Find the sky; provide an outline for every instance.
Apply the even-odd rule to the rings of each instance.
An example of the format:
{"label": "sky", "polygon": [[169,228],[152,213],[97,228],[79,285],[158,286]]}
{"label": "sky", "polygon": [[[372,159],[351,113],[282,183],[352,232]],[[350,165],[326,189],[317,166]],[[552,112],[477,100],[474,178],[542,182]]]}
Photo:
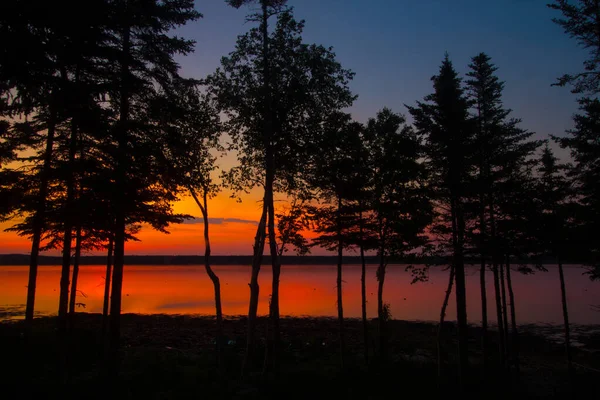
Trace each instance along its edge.
{"label": "sky", "polygon": [[[487,53],[498,68],[497,75],[506,83],[504,95],[505,106],[514,110],[513,116],[522,119],[522,127],[535,132],[537,138],[546,138],[550,134],[561,136],[572,127],[571,117],[577,110],[576,98],[568,89],[550,86],[559,75],[580,70],[586,54],[551,20],[559,14],[546,7],[547,0],[500,0],[492,1],[470,0],[290,0],[296,19],[305,19],[304,42],[332,46],[343,67],[357,73],[350,87],[359,98],[349,110],[357,121],[365,122],[384,106],[407,115],[406,105],[413,105],[432,91],[431,77],[436,74],[446,51],[461,75],[466,72],[471,58],[481,52]],[[201,78],[214,71],[220,65],[220,59],[234,49],[237,36],[248,30],[252,25],[244,20],[249,8],[232,9],[223,0],[196,1],[196,7],[204,17],[178,30],[178,34],[196,41],[195,53],[178,59],[184,76]],[[243,255],[252,253],[252,243],[260,213],[259,192],[254,191],[239,202],[224,191],[209,203],[211,218],[211,244],[214,255]],[[198,218],[187,223],[170,228],[169,236],[144,227],[139,236],[142,241],[126,245],[126,254],[199,254],[203,253],[202,224]],[[29,253],[31,243],[13,233],[0,232],[0,253]],[[192,199],[185,198],[175,204],[175,211],[201,216]],[[235,157],[227,157],[220,162],[223,168],[232,167]],[[563,150],[556,149],[558,154],[567,157]],[[277,204],[284,204],[284,199],[280,197]],[[316,249],[313,254],[326,254]],[[0,228],[9,227],[5,222]]]}

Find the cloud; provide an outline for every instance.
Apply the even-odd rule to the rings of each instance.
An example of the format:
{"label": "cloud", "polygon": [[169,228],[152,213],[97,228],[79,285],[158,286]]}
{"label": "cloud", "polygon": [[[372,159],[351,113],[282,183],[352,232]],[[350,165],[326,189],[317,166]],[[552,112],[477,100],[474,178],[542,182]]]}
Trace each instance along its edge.
{"label": "cloud", "polygon": [[[256,221],[236,218],[209,218],[209,223],[215,225],[222,225],[230,223],[248,224],[255,225],[259,224]],[[204,219],[197,217],[193,217],[195,218],[188,219],[183,222],[183,224],[202,224]]]}

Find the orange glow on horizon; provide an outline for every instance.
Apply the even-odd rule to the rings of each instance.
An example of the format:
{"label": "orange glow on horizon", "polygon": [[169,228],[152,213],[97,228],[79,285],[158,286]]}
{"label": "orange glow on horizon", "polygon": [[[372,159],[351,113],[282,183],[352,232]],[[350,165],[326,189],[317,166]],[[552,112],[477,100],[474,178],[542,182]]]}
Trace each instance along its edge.
{"label": "orange glow on horizon", "polygon": [[[230,192],[223,191],[209,201],[210,235],[212,255],[247,255],[252,254],[252,247],[257,225],[261,211],[261,192],[258,188],[249,194],[242,196],[242,202],[230,197]],[[135,255],[198,255],[204,253],[203,221],[198,207],[191,197],[187,196],[178,201],[174,205],[174,212],[196,216],[195,220],[172,225],[168,228],[169,234],[160,233],[145,225],[137,236],[139,241],[126,243],[125,250],[126,254]],[[14,221],[0,223],[0,254],[28,254],[31,250],[31,243],[28,238],[19,236],[13,232],[3,231],[13,225]],[[51,255],[60,255],[60,250],[53,250],[42,254]],[[325,250],[314,249],[313,254],[328,254]],[[312,238],[315,234],[307,231],[307,237]],[[90,252],[85,254],[103,254],[103,252]]]}

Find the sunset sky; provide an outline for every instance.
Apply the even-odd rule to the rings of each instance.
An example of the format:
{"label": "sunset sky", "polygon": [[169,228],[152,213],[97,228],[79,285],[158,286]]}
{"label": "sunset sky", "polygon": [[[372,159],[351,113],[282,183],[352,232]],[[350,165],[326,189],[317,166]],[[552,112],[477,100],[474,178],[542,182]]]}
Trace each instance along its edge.
{"label": "sunset sky", "polygon": [[[289,5],[294,6],[296,18],[306,20],[304,42],[333,46],[341,65],[357,73],[350,87],[360,97],[350,110],[356,120],[364,122],[384,106],[406,115],[404,104],[413,104],[432,91],[430,76],[435,75],[446,50],[460,73],[465,72],[472,56],[485,51],[497,66],[500,78],[506,81],[505,102],[523,122],[521,126],[536,132],[538,137],[544,138],[549,134],[561,135],[572,126],[571,117],[576,110],[575,97],[564,88],[550,87],[556,78],[565,73],[580,70],[585,54],[551,20],[557,14],[545,7],[547,0],[504,0],[495,2],[476,0],[432,0],[410,1],[386,0],[290,0]],[[197,41],[195,54],[180,60],[184,76],[201,78],[212,72],[219,64],[221,57],[233,50],[237,36],[250,28],[251,24],[245,22],[246,9],[236,10],[227,6],[223,0],[197,1],[197,9],[204,14],[204,18],[180,30],[179,34]],[[230,192],[224,192],[210,202],[212,254],[252,254],[252,242],[260,212],[260,193],[255,191],[242,197],[241,203],[229,197]],[[126,244],[126,254],[200,254],[203,248],[201,220],[197,219],[171,228],[171,235],[165,235],[145,228],[139,235],[141,242]],[[0,224],[0,253],[28,253],[31,245],[27,240],[3,231],[11,223]],[[184,198],[175,205],[176,211],[200,217],[200,212],[191,198]],[[223,169],[231,167],[236,157],[227,157],[220,163]]]}

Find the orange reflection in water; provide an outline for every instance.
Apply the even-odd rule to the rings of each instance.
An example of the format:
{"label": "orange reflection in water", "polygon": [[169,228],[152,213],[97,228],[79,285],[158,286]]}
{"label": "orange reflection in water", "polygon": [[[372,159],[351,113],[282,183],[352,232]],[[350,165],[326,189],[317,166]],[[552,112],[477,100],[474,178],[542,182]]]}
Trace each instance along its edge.
{"label": "orange reflection in water", "polygon": [[[214,314],[213,286],[202,266],[129,266],[125,268],[122,311],[126,313]],[[336,266],[284,266],[281,274],[280,307],[282,315],[337,316],[336,292]],[[436,269],[431,271],[429,282],[410,285],[411,277],[402,266],[389,266],[385,284],[384,301],[390,304],[393,317],[399,319],[436,321],[439,317],[439,311],[447,282],[447,272]],[[549,272],[528,276],[513,273],[518,320],[522,323],[560,323],[562,319],[557,271],[549,266]],[[590,282],[582,273],[581,268],[566,267],[566,275],[570,315],[573,323],[589,324],[600,323],[600,314],[590,305],[600,305],[599,284]],[[215,270],[221,279],[223,310],[226,315],[242,315],[247,313],[249,290],[250,268],[243,266],[216,266]],[[104,266],[84,266],[80,269],[78,302],[86,304],[82,311],[101,312],[104,281]],[[0,307],[8,305],[23,305],[25,300],[28,268],[21,266],[0,267]],[[46,315],[57,311],[60,274],[60,266],[40,267],[37,286],[36,311]],[[360,265],[344,266],[344,311],[346,317],[361,317],[360,283]],[[481,314],[478,270],[472,267],[467,272],[468,321],[479,324]],[[270,267],[264,266],[260,275],[260,293],[259,314],[267,314],[271,280]],[[375,266],[368,266],[367,271],[367,285],[368,315],[373,318],[376,313],[376,288]],[[490,321],[495,320],[495,310],[492,306],[493,286],[490,273],[488,279],[488,313]],[[454,295],[449,305],[448,319],[455,318]]]}

